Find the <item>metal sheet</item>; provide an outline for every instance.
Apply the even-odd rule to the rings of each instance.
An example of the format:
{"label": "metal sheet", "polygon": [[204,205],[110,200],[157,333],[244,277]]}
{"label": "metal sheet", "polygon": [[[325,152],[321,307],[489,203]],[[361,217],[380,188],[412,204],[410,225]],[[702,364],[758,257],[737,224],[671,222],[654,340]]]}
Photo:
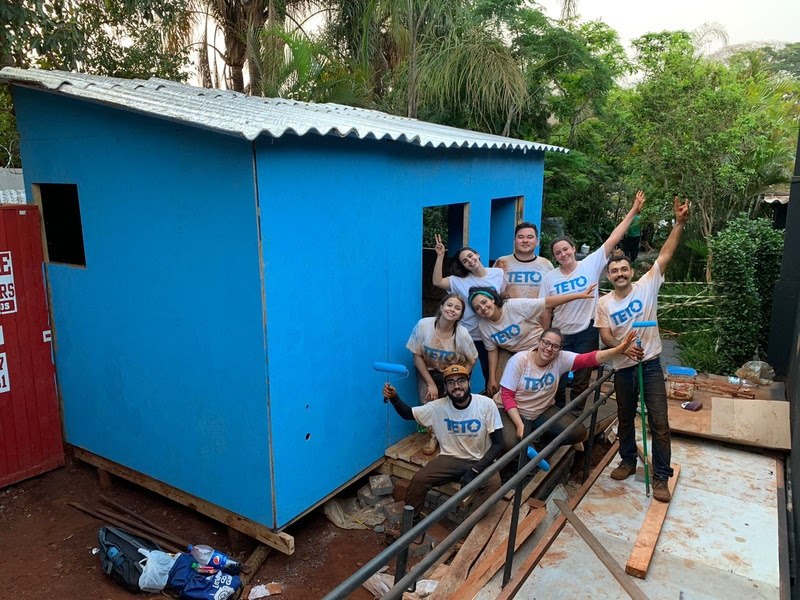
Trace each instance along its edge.
{"label": "metal sheet", "polygon": [[50,331],[42,271],[42,252],[38,209],[34,206],[0,208],[0,354],[0,487],[28,478],[59,466],[64,463],[60,418],[49,338],[43,337],[43,332]]}
{"label": "metal sheet", "polygon": [[[681,464],[682,471],[645,581],[635,580],[650,598],[676,598],[683,592],[683,598],[778,598],[778,579],[777,510],[774,458],[724,447],[713,442],[675,438],[672,445],[672,462]],[[622,589],[571,527],[567,525],[521,590],[517,598],[624,598]],[[644,484],[631,478],[621,482],[609,478],[614,463],[604,471],[575,512],[621,565],[626,565],[650,501],[644,494]]]}
{"label": "metal sheet", "polygon": [[253,140],[261,135],[280,137],[286,134],[302,136],[309,134],[334,135],[364,139],[386,139],[428,147],[447,148],[480,148],[513,151],[546,151],[567,152],[565,148],[450,127],[365,109],[332,104],[314,104],[277,98],[254,97],[230,91],[205,89],[156,78],[148,80],[122,79],[83,74],[6,67],[0,73],[0,78],[13,83],[48,89],[58,93],[175,121]]}

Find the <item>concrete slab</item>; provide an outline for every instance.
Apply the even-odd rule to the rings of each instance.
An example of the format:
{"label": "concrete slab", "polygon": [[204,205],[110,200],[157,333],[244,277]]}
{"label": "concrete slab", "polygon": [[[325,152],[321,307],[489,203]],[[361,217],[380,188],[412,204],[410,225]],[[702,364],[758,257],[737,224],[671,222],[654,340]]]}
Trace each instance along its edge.
{"label": "concrete slab", "polygon": [[[743,598],[779,598],[777,501],[774,458],[724,446],[705,440],[674,438],[672,462],[681,464],[682,470],[646,579],[633,579],[650,598],[689,599]],[[568,523],[517,595],[519,599],[550,598],[623,598],[626,594]],[[616,461],[607,467],[575,512],[624,569],[651,500],[645,497],[644,485],[631,478],[621,482],[608,477]]]}

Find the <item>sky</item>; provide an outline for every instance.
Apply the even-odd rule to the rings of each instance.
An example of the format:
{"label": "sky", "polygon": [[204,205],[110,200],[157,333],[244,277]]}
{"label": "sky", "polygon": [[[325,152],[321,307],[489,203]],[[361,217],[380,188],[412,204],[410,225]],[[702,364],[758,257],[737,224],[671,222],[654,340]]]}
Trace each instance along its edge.
{"label": "sky", "polygon": [[[800,0],[760,0],[747,2],[742,0],[671,0],[667,2],[656,2],[645,0],[577,0],[581,20],[601,19],[619,33],[622,42],[627,46],[631,40],[645,33],[677,29],[692,30],[707,22],[717,22],[726,29],[730,45],[756,41],[800,42]],[[549,16],[556,18],[560,15],[560,0],[539,0],[539,4],[545,7]]]}

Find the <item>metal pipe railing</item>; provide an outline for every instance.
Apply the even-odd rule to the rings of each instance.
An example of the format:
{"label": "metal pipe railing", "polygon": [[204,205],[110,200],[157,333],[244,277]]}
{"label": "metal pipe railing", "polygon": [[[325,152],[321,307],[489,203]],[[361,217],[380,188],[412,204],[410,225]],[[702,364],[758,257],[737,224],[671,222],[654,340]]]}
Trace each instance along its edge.
{"label": "metal pipe railing", "polygon": [[[549,420],[525,437],[516,445],[488,467],[471,482],[460,490],[416,525],[404,533],[391,545],[377,555],[337,587],[326,595],[323,600],[341,600],[360,587],[362,583],[388,563],[466,498],[475,492],[486,482],[521,453],[525,454],[528,446],[544,434],[551,424],[555,423],[575,406],[586,398],[613,375],[613,370],[598,378],[583,392],[572,400]],[[522,482],[526,476],[534,470],[540,462],[551,455],[574,429],[597,410],[613,392],[611,392],[595,403],[553,440],[532,460],[521,469],[480,506],[475,509],[453,532],[433,549],[407,574],[403,576],[383,598],[393,600],[400,598],[409,586],[414,583],[463,536],[510,490]],[[518,521],[519,504],[515,506]]]}

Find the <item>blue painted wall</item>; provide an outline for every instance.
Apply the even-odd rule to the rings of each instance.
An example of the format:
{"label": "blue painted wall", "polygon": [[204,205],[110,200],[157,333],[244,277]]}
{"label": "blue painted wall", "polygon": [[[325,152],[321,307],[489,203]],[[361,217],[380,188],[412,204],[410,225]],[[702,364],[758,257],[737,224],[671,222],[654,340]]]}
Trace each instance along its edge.
{"label": "blue painted wall", "polygon": [[[68,441],[271,527],[281,527],[382,456],[386,448],[414,429],[383,402],[379,391],[386,376],[370,369],[374,360],[405,363],[413,376],[394,382],[410,404],[416,400],[413,361],[404,344],[421,313],[422,207],[454,203],[470,203],[469,244],[488,257],[490,237],[505,236],[511,249],[514,224],[491,231],[491,199],[525,196],[525,219],[540,223],[543,153],[424,149],[399,143],[312,136],[258,140],[256,144],[43,92],[14,88],[28,194],[32,183],[77,183],[81,205],[87,269],[48,264],[57,339],[56,359]],[[254,190],[253,153],[255,149],[258,196]]]}
{"label": "blue painted wall", "polygon": [[262,523],[272,524],[267,431],[264,336],[251,144],[238,140],[36,91],[14,89],[28,197],[31,183],[74,183],[78,185],[87,268],[48,264],[57,342],[56,359],[67,441]]}
{"label": "blue painted wall", "polygon": [[[542,157],[518,154],[417,148],[390,142],[315,137],[263,140],[257,143],[259,190],[266,277],[269,379],[278,524],[285,522],[382,456],[386,447],[414,430],[383,403],[380,392],[385,376],[370,369],[374,361],[404,363],[413,374],[407,380],[393,380],[403,398],[416,405],[416,391],[413,361],[404,344],[421,313],[422,207],[453,203],[470,202],[470,244],[485,254],[489,244],[491,198],[525,195],[526,218],[538,222],[541,211]],[[507,247],[513,243],[513,217],[505,237]],[[294,490],[287,499],[280,491]]]}

